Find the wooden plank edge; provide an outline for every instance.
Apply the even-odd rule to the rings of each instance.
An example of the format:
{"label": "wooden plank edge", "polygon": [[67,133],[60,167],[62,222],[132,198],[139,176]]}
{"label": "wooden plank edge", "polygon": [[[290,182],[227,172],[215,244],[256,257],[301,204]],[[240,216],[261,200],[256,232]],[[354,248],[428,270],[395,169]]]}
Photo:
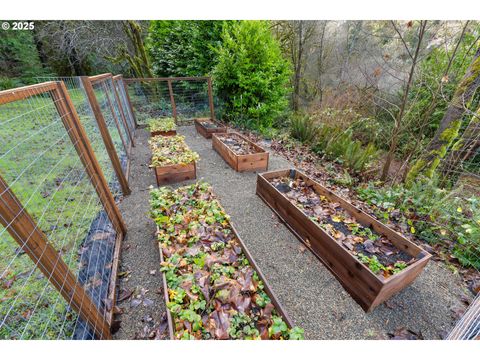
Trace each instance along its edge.
{"label": "wooden plank edge", "polygon": [[119,266],[121,253],[121,249],[124,237],[123,233],[118,233],[112,263],[112,270],[110,278],[109,293],[107,299],[110,300],[111,305],[111,309],[107,311],[106,318],[108,323],[111,328],[113,324],[114,310],[116,303],[116,299],[117,291],[116,291],[118,272]]}
{"label": "wooden plank edge", "polygon": [[[416,261],[400,272],[391,276],[387,278],[378,275],[373,273],[367,266],[360,261],[348,250],[344,249],[349,255],[366,269],[380,281],[385,285],[394,280],[402,274],[402,272],[410,268],[413,268],[415,264],[419,263],[421,264],[425,262],[424,267],[428,261],[431,257],[431,254],[430,254],[416,245],[417,244],[411,243],[420,249],[419,254],[422,254],[422,257],[417,258]],[[306,220],[314,223],[324,234],[330,238],[330,240],[338,244],[338,242],[334,239],[320,227],[314,222],[304,215]],[[262,178],[265,182],[269,184],[268,180],[264,175],[269,173],[258,173],[257,176],[257,187],[258,185],[258,178]],[[271,173],[275,173],[275,177],[280,175],[284,172],[289,172],[293,169],[285,169],[283,170],[277,170]],[[288,198],[272,185],[270,185],[274,190],[277,196],[284,196],[288,201]],[[273,210],[272,206],[261,196],[258,193],[258,187],[257,190],[257,195]],[[277,211],[274,213],[281,218],[284,223],[286,223],[282,216],[279,215]],[[291,231],[294,232],[298,238],[297,232]],[[290,230],[292,226],[288,226]],[[384,223],[383,226],[387,227]],[[393,245],[398,248],[394,243]],[[304,176],[308,178],[305,174]],[[405,240],[409,241],[408,239]]]}
{"label": "wooden plank edge", "polygon": [[[173,318],[170,311],[167,306],[169,302],[168,290],[168,286],[165,274],[163,271],[160,271],[162,275],[163,290],[166,310],[169,333],[170,340],[175,340],[174,329]],[[159,228],[157,224],[156,226],[156,230],[157,230],[155,235],[156,237],[155,241],[157,241],[160,254],[160,261],[162,264],[165,260],[164,259],[162,246],[158,238]]]}

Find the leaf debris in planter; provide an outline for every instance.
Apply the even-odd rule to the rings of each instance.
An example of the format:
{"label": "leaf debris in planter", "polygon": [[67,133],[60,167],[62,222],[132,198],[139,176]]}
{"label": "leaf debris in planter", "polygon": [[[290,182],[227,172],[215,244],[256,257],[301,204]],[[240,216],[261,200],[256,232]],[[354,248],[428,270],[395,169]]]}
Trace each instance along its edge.
{"label": "leaf debris in planter", "polygon": [[324,196],[316,193],[313,187],[308,185],[301,179],[293,179],[289,177],[281,177],[270,180],[273,186],[287,197],[293,204],[299,208],[313,221],[354,255],[373,272],[388,277],[401,271],[416,259],[394,246],[389,239],[370,228],[362,225],[337,203],[331,201]]}
{"label": "leaf debris in planter", "polygon": [[219,128],[219,126],[217,124],[210,120],[204,119],[205,120],[200,120],[198,121],[202,126],[206,128],[211,129]]}
{"label": "leaf debris in planter", "polygon": [[191,150],[184,141],[185,137],[181,135],[167,137],[159,135],[153,137],[148,141],[152,152],[152,158],[150,167],[165,166],[177,164],[188,164],[199,159],[199,154]]}
{"label": "leaf debris in planter", "polygon": [[168,118],[157,118],[151,119],[148,121],[149,131],[152,132],[158,132],[156,131],[166,132],[176,130],[176,126],[174,118],[170,117],[166,117]]}
{"label": "leaf debris in planter", "polygon": [[221,133],[216,135],[219,140],[232,150],[235,154],[240,155],[246,155],[251,154],[258,153],[258,150],[250,143],[246,141],[237,134],[235,133]]}
{"label": "leaf debris in planter", "polygon": [[296,327],[290,330],[277,312],[269,297],[264,290],[264,285],[244,254],[238,240],[231,229],[228,216],[214,196],[209,185],[205,183],[198,183],[173,190],[163,187],[151,191],[151,214],[159,228],[158,237],[164,260],[160,267],[167,280],[169,301],[167,305],[173,317],[175,338],[181,339],[303,339],[303,329]]}

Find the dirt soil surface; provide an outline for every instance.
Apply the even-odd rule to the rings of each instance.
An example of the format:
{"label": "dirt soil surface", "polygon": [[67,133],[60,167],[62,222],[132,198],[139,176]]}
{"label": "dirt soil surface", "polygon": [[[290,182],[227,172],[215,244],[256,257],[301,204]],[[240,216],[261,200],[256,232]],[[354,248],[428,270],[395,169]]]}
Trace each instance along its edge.
{"label": "dirt soil surface", "polygon": [[[230,168],[220,156],[212,149],[211,142],[198,134],[193,126],[183,126],[178,128],[179,133],[186,136],[185,141],[192,150],[198,152],[201,158],[197,165],[197,178],[210,183],[243,240],[281,303],[296,325],[304,328],[306,339],[389,339],[389,334],[398,333],[402,327],[426,339],[438,339],[444,337],[454,325],[453,313],[464,306],[460,297],[472,298],[463,287],[461,279],[440,263],[431,261],[413,284],[367,315],[315,256],[306,249],[255,193],[256,173],[239,173]],[[153,222],[148,218],[148,186],[155,183],[153,172],[148,168],[149,154],[146,131],[138,129],[133,154],[130,181],[132,192],[120,205],[129,229],[121,262],[122,271],[132,271],[126,279],[120,279],[120,288],[148,288],[146,297],[154,301],[152,305],[130,308],[130,299],[118,304],[125,309],[120,329],[115,336],[120,339],[131,339],[145,330],[145,317],[152,317],[153,328],[161,326],[165,306],[161,293],[156,292],[161,286],[161,276],[159,272],[159,258]],[[270,153],[269,171],[292,167],[285,159]],[[268,151],[268,144],[260,144]],[[154,275],[149,274],[151,270],[156,270]],[[192,181],[174,185],[176,187]]]}

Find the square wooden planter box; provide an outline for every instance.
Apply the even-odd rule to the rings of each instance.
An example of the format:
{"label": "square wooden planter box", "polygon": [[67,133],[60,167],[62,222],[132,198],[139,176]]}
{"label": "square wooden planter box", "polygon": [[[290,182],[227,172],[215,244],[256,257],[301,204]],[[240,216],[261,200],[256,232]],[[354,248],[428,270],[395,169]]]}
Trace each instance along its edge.
{"label": "square wooden planter box", "polygon": [[[194,119],[195,129],[196,127],[197,132],[201,134],[205,138],[209,139],[211,138],[213,133],[223,133],[227,132],[227,128],[225,126],[218,122],[214,120],[206,118],[200,118],[198,119]],[[201,124],[201,121],[207,121],[212,122],[217,126],[210,128],[205,126]]]}
{"label": "square wooden planter box", "polygon": [[[319,184],[297,170],[288,169],[259,174],[257,178],[257,184],[256,193],[285,223],[290,230],[309,248],[336,277],[344,287],[367,313],[380,304],[412,283],[421,272],[429,260],[431,255],[401,235]],[[312,186],[317,193],[324,196],[331,201],[337,203],[362,225],[368,227],[388,238],[394,246],[413,257],[417,260],[400,272],[387,278],[375,274],[352,254],[307,216],[282,193],[271,184],[269,180],[278,177],[300,178],[308,185]]]}
{"label": "square wooden planter box", "polygon": [[212,137],[212,148],[219,153],[222,158],[227,162],[231,168],[238,172],[263,170],[264,171],[268,170],[269,153],[262,148],[236,132],[228,133],[239,137],[250,144],[256,149],[257,153],[238,155],[215,134]]}
{"label": "square wooden planter box", "polygon": [[196,165],[195,161],[188,164],[175,164],[162,167],[158,166],[154,168],[157,182],[158,187],[159,186],[167,184],[179,182],[187,180],[196,179]]}
{"label": "square wooden planter box", "polygon": [[177,134],[176,130],[172,130],[168,131],[156,131],[150,132],[150,136],[152,137],[160,135],[163,136],[175,136]]}
{"label": "square wooden planter box", "polygon": [[[289,328],[293,328],[293,323],[280,303],[271,288],[265,277],[259,268],[254,259],[239,236],[234,226],[230,222],[230,226],[233,233],[238,240],[238,242],[243,252],[250,263],[251,267],[255,270],[258,276],[264,285],[264,289],[265,293],[269,296],[278,314],[285,322]],[[173,319],[171,313],[167,307],[167,319],[169,331],[169,336],[171,340],[175,340],[174,329],[175,329]],[[166,305],[170,300],[168,294],[169,294],[167,282],[166,277],[164,272],[162,272],[162,279],[164,291],[163,292]],[[159,244],[160,260],[161,263],[165,262],[162,249],[161,244]],[[159,232],[159,229],[157,225],[157,232]]]}

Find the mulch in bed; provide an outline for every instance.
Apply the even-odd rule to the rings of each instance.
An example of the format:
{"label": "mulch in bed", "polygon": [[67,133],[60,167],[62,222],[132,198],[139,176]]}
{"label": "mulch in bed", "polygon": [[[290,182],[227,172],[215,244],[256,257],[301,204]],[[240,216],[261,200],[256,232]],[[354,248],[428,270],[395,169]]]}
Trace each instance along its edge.
{"label": "mulch in bed", "polygon": [[316,193],[313,188],[300,179],[294,179],[286,177],[272,179],[271,183],[295,205],[302,210],[305,214],[345,248],[358,258],[375,273],[388,277],[399,272],[415,261],[413,257],[393,245],[389,239],[370,228],[362,225],[337,203],[332,202],[322,195]]}
{"label": "mulch in bed", "polygon": [[204,127],[210,129],[219,128],[219,126],[215,123],[211,121],[206,120],[202,120],[198,122]]}
{"label": "mulch in bed", "polygon": [[217,134],[217,138],[218,138],[233,151],[238,155],[244,155],[257,153],[258,151],[252,144],[246,141],[238,135],[234,133],[227,133],[225,134]]}

